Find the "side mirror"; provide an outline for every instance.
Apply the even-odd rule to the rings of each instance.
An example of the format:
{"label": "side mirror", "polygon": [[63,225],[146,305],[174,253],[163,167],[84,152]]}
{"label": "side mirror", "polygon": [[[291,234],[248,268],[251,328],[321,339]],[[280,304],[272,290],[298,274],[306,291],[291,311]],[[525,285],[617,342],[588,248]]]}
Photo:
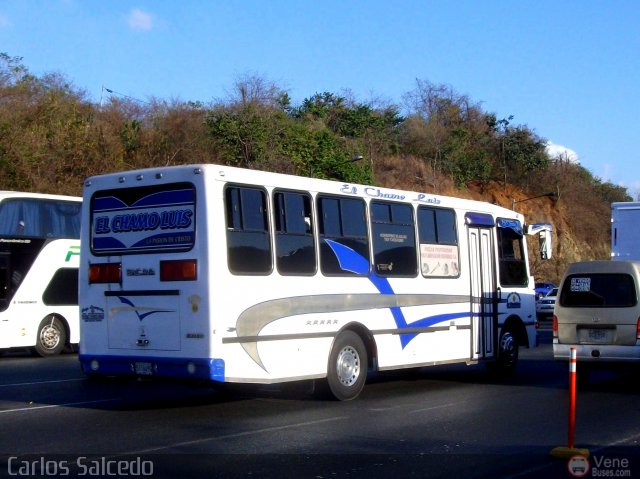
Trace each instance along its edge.
{"label": "side mirror", "polygon": [[543,260],[551,259],[552,255],[552,238],[551,234],[552,230],[552,225],[545,223],[535,223],[537,224],[527,225],[525,230],[528,235],[539,234],[539,244],[540,258]]}
{"label": "side mirror", "polygon": [[546,260],[551,259],[552,255],[552,242],[551,231],[545,230],[539,231],[539,242],[540,256],[542,260]]}

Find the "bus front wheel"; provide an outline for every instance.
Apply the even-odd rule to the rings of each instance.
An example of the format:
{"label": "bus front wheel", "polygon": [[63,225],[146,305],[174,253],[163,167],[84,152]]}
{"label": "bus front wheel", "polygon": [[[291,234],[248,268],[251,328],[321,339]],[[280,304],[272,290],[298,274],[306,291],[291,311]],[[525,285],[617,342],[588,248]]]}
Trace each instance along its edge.
{"label": "bus front wheel", "polygon": [[43,319],[39,326],[36,341],[35,350],[37,354],[43,357],[55,356],[61,353],[65,347],[66,341],[66,331],[62,321],[55,316],[51,315]]}
{"label": "bus front wheel", "polygon": [[355,399],[360,394],[364,387],[366,381],[368,360],[366,348],[362,340],[359,335],[352,331],[344,331],[337,336],[330,354],[327,375],[327,382],[331,394],[335,399],[343,401]]}
{"label": "bus front wheel", "polygon": [[508,330],[503,332],[500,338],[497,364],[499,370],[505,373],[510,373],[514,371],[518,362],[519,348],[517,340],[511,332]]}

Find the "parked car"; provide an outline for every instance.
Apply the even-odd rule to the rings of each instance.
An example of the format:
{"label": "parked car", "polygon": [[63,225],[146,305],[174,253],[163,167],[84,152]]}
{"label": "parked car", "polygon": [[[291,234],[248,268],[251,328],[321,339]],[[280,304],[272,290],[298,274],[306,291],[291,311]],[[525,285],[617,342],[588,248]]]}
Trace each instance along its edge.
{"label": "parked car", "polygon": [[557,287],[555,284],[547,282],[536,282],[535,284],[535,288],[536,300],[537,300],[541,298],[554,288]]}
{"label": "parked car", "polygon": [[553,316],[554,310],[555,305],[558,292],[558,288],[554,286],[547,294],[536,301],[536,311],[538,319],[549,319]]}

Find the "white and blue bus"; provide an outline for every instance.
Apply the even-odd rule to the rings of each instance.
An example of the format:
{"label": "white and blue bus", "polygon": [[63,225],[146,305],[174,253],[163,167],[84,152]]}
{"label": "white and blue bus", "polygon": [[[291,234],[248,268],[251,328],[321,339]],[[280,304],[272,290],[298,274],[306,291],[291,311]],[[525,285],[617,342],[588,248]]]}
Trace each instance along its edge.
{"label": "white and blue bus", "polygon": [[0,350],[31,348],[41,356],[52,356],[61,353],[65,348],[70,349],[79,341],[78,276],[80,251],[81,197],[2,191],[0,195]]}
{"label": "white and blue bus", "polygon": [[81,332],[80,361],[86,375],[140,375],[242,383],[272,383],[308,379],[325,379],[333,396],[342,400],[355,398],[363,388],[368,372],[458,362],[470,364],[490,361],[507,370],[516,366],[519,346],[536,346],[534,290],[527,257],[526,230],[541,230],[542,257],[550,257],[550,225],[527,227],[521,214],[489,203],[420,193],[235,168],[210,164],[147,169],[90,177],[84,184],[80,281]]}

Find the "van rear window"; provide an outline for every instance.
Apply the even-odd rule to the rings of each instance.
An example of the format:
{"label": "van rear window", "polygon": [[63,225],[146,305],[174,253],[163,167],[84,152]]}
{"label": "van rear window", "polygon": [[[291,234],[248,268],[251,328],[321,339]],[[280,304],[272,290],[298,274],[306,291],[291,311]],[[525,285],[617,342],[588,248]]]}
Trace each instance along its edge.
{"label": "van rear window", "polygon": [[559,299],[560,305],[564,307],[605,307],[609,308],[622,307],[631,307],[636,305],[637,301],[636,289],[634,279],[629,274],[607,274],[575,274],[569,276],[565,279]]}

